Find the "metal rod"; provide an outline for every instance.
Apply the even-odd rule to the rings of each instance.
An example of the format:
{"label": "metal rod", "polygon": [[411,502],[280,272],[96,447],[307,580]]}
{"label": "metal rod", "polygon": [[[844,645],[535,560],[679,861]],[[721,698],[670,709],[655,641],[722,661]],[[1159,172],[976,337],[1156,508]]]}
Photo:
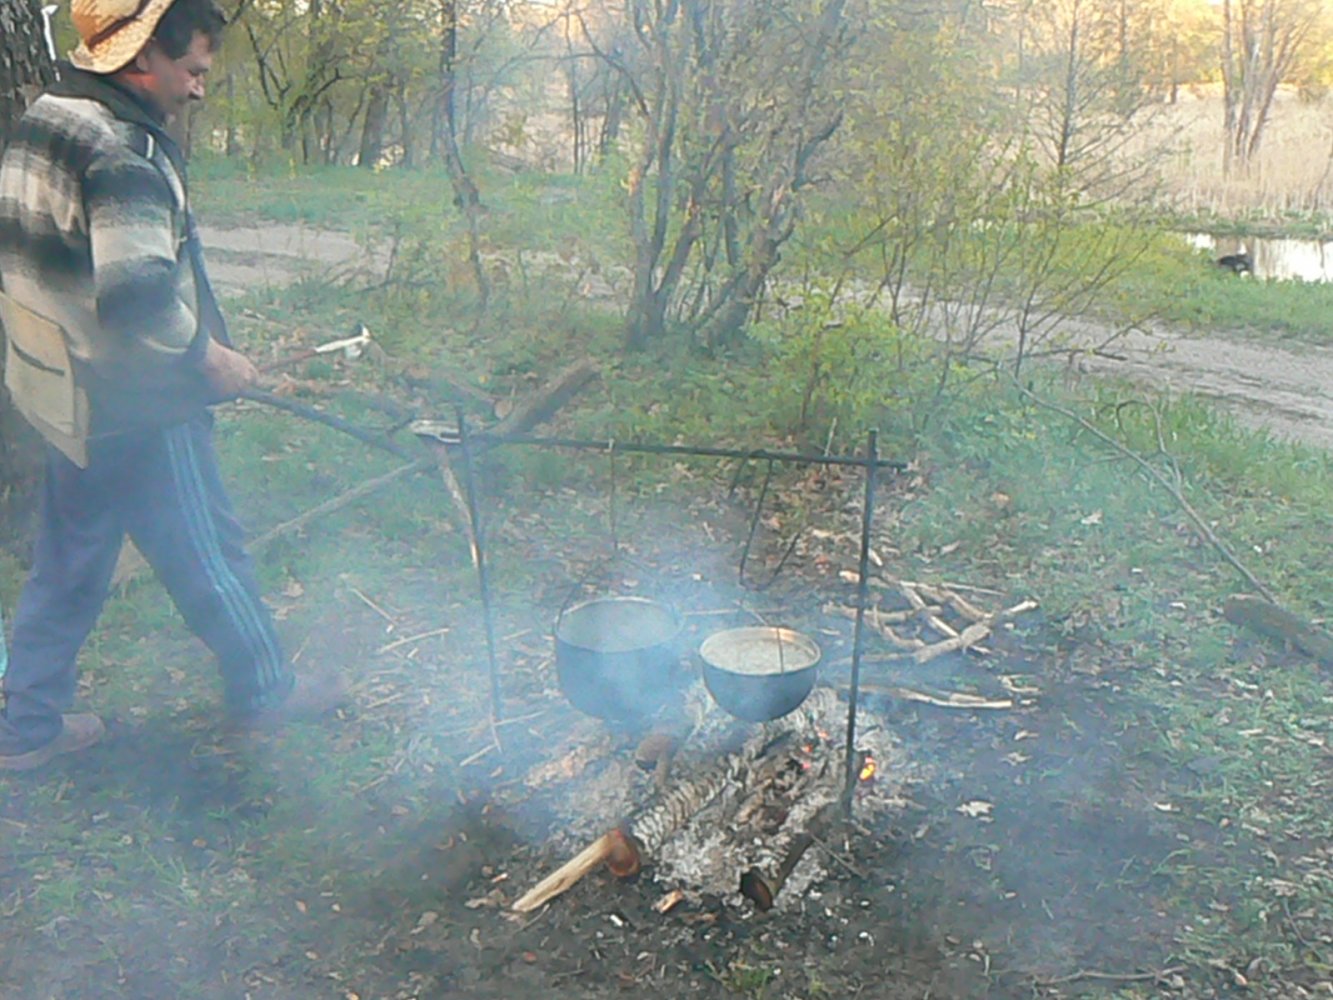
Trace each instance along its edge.
{"label": "metal rod", "polygon": [[307,405],[263,390],[251,388],[242,392],[238,398],[247,400],[285,411],[310,421],[319,423],[353,437],[364,443],[389,452],[408,460],[414,460],[420,457],[420,452],[391,440],[382,433],[365,429],[336,416]]}
{"label": "metal rod", "polygon": [[490,591],[486,564],[484,556],[484,530],[479,505],[477,501],[473,460],[471,446],[471,436],[466,425],[465,417],[460,406],[457,412],[459,443],[464,462],[466,501],[471,524],[473,561],[477,572],[489,662],[489,671],[492,724],[497,723],[503,719],[503,707]]}
{"label": "metal rod", "polygon": [[[831,456],[811,453],[777,452],[765,450],[743,450],[681,445],[661,445],[615,441],[613,446],[617,452],[781,461],[830,466],[867,466],[870,460],[857,456]],[[548,438],[522,434],[502,435],[483,432],[476,435],[476,446],[482,450],[501,445],[531,445],[606,452],[610,442],[560,438]],[[907,468],[906,462],[875,460],[876,468],[891,468],[901,471]]]}
{"label": "metal rod", "polygon": [[855,748],[864,619],[867,605],[870,544],[874,510],[878,460],[877,430],[872,429],[868,436],[865,466],[866,478],[858,572],[859,576],[852,656],[845,752],[846,780],[843,799],[844,814],[850,818],[855,789],[859,779],[860,764]]}

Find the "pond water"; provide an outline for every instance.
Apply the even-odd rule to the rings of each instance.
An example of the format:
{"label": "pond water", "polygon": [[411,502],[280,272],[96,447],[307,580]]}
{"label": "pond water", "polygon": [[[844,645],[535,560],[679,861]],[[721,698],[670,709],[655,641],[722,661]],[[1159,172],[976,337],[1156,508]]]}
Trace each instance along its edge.
{"label": "pond water", "polygon": [[1190,233],[1186,237],[1192,246],[1208,252],[1214,259],[1227,255],[1248,253],[1252,262],[1254,274],[1257,278],[1314,282],[1333,282],[1333,241],[1240,237],[1217,237],[1202,233]]}

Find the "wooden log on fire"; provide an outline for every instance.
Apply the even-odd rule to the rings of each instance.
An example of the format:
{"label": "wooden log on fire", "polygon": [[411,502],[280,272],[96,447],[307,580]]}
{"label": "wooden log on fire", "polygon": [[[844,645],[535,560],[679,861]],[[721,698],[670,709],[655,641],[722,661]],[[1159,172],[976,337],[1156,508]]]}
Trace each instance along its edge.
{"label": "wooden log on fire", "polygon": [[808,820],[788,825],[795,828],[785,829],[761,854],[752,866],[741,875],[739,888],[742,895],[751,900],[760,911],[768,911],[774,906],[778,895],[811,845],[825,836],[840,814],[839,803],[835,801],[824,804]]}
{"label": "wooden log on fire", "polygon": [[763,742],[749,741],[738,751],[697,777],[677,784],[651,806],[597,839],[514,902],[510,909],[520,913],[530,912],[565,892],[590,872],[604,864],[616,877],[630,877],[639,871],[645,858],[657,852],[674,833],[705,808],[723,796],[735,796],[745,789],[772,780],[789,758],[783,750],[791,744],[791,734]]}

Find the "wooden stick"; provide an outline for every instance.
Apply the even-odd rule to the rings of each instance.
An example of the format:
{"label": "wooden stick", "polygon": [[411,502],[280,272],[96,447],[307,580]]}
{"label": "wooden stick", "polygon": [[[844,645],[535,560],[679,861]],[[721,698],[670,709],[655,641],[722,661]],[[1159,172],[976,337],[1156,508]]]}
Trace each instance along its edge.
{"label": "wooden stick", "polygon": [[282,535],[302,527],[318,518],[337,511],[359,500],[408,475],[430,468],[433,463],[423,459],[399,467],[383,475],[364,482],[325,502],[272,528],[250,541],[247,547],[253,552],[263,548]]}
{"label": "wooden stick", "polygon": [[949,652],[967,649],[989,636],[991,631],[989,625],[982,623],[974,623],[966,628],[962,633],[917,650],[912,656],[913,660],[920,665]]}
{"label": "wooden stick", "polygon": [[1074,422],[1115,451],[1135,463],[1148,478],[1169,493],[1192,523],[1199,535],[1263,597],[1275,605],[1279,604],[1272,592],[1239,559],[1184,496],[1182,489],[1144,457],[1122,444],[1077,413],[1043,398],[1022,384],[1018,378],[1011,376],[1014,385],[1021,394],[1043,408],[1059,414]]}
{"label": "wooden stick", "polygon": [[[404,477],[434,467],[434,461],[422,459],[399,467],[385,474],[362,483],[272,528],[251,540],[246,546],[251,553],[257,552],[281,536],[301,528],[321,517],[334,513]],[[116,587],[133,582],[147,569],[147,562],[128,539],[123,548],[115,569],[111,586]]]}
{"label": "wooden stick", "polygon": [[622,869],[628,862],[627,851],[634,854],[634,862],[637,871],[637,853],[620,830],[613,830],[604,834],[531,889],[511,905],[515,912],[524,913],[531,912],[550,900],[564,893],[590,872],[602,865],[618,862]]}
{"label": "wooden stick", "polygon": [[414,635],[402,638],[381,647],[375,651],[376,655],[380,655],[407,644],[428,638],[444,635],[451,631],[451,627],[440,627]]}
{"label": "wooden stick", "polygon": [[862,691],[868,694],[881,695],[943,708],[967,710],[1005,710],[1013,708],[1014,703],[1012,699],[990,699],[965,693],[953,692],[945,694],[936,694],[894,685],[875,685],[867,684],[862,686]]}
{"label": "wooden stick", "polygon": [[936,614],[931,613],[927,610],[929,606],[922,594],[918,592],[917,585],[909,585],[905,583],[900,583],[899,590],[903,595],[916,610],[924,614],[927,622],[935,631],[949,639],[955,639],[959,636],[959,632]]}

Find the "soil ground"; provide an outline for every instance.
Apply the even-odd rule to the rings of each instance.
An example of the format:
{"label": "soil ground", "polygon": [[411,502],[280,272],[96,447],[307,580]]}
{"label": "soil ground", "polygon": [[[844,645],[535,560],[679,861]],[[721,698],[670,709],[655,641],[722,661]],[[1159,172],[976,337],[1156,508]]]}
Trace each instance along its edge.
{"label": "soil ground", "polygon": [[[495,585],[507,705],[503,755],[486,752],[486,665],[472,597],[442,594],[430,574],[396,574],[391,592],[333,603],[310,625],[300,652],[308,664],[359,662],[356,705],[340,719],[242,743],[220,732],[208,704],[180,694],[170,672],[154,678],[127,709],[109,709],[107,743],[30,778],[0,782],[0,826],[12,831],[0,859],[7,932],[0,953],[0,996],[83,1000],[99,998],[244,1000],[566,997],[873,998],[884,1000],[1122,996],[1299,998],[1317,996],[1318,983],[1262,968],[1241,991],[1232,965],[1211,969],[1181,957],[1200,904],[1175,881],[1171,860],[1186,853],[1192,865],[1268,870],[1265,855],[1220,839],[1224,832],[1171,805],[1205,770],[1163,759],[1142,736],[1162,723],[1121,694],[1135,668],[1132,655],[1075,641],[1067,648],[1028,648],[1017,632],[997,635],[991,654],[942,656],[923,668],[865,664],[866,703],[895,734],[909,761],[903,808],[827,847],[829,876],[783,908],[761,915],[734,893],[694,896],[664,916],[652,909],[665,890],[647,875],[621,883],[598,871],[546,909],[516,921],[505,906],[568,855],[551,844],[552,817],[512,789],[581,719],[556,691],[543,621],[553,621],[590,542],[550,536],[572,498],[562,493],[494,507],[491,552],[537,566],[536,588]],[[705,630],[727,624],[715,611],[733,607],[738,625],[759,607],[819,636],[835,683],[851,650],[851,623],[821,610],[853,595],[838,571],[854,561],[856,480],[829,486],[828,533],[802,547],[762,596],[733,582],[748,512],[723,503],[621,515],[635,576],[649,580]],[[958,711],[879,697],[872,688],[890,684],[1018,698],[1010,710]],[[386,739],[390,749],[363,787],[330,786],[330,758],[352,759]],[[386,613],[410,636],[446,621],[454,634],[383,656]],[[25,902],[55,878],[67,888],[68,910],[36,922]],[[176,629],[152,640],[148,655],[168,663],[189,662],[189,640]],[[56,862],[34,875],[30,858],[51,851],[49,836],[61,843]],[[79,845],[106,828],[125,833],[90,850]],[[778,539],[761,530],[755,552],[777,553]]]}
{"label": "soil ground", "polygon": [[[112,798],[111,814],[74,819],[142,829],[141,814],[173,831],[155,850],[168,879],[102,887],[115,909],[72,905],[69,918],[37,926],[24,919],[23,896],[34,888],[20,858],[0,853],[0,897],[14,900],[0,962],[4,997],[89,998],[404,998],[621,997],[879,998],[883,1000],[1103,996],[1128,983],[1186,999],[1231,995],[1229,974],[1189,968],[1175,957],[1190,909],[1173,891],[1167,862],[1186,845],[1197,859],[1211,853],[1213,831],[1161,806],[1192,774],[1147,754],[1138,738],[1147,723],[1117,693],[1131,662],[1088,664],[1001,634],[988,656],[954,655],[895,670],[868,662],[866,703],[895,734],[911,762],[903,809],[827,848],[830,876],[781,909],[759,914],[735,893],[692,896],[665,916],[652,909],[665,890],[647,874],[623,883],[596,872],[548,908],[516,921],[505,905],[566,857],[550,845],[551,816],[513,795],[513,785],[580,720],[553,687],[550,656],[505,657],[507,717],[532,720],[506,731],[504,757],[484,754],[446,776],[429,750],[439,731],[471,733],[443,756],[457,760],[486,745],[483,705],[451,702],[451,689],[484,690],[485,662],[478,645],[413,662],[410,675],[378,687],[375,702],[420,699],[441,709],[360,709],[327,724],[330,753],[352,754],[390,720],[404,751],[371,791],[326,793],[345,815],[306,819],[328,835],[307,883],[254,884],[277,843],[277,823],[257,842],[248,828],[288,799],[299,814],[315,796],[326,762],[287,734],[238,751],[200,705],[148,720],[112,715],[108,743],[31,782],[0,784],[0,821],[19,825],[52,790],[70,804]],[[847,604],[852,590],[837,572],[854,558],[855,514],[823,543],[803,546],[761,598],[732,583],[747,512],[712,504],[685,512],[655,511],[652,532],[635,532],[634,565],[688,610],[780,608],[819,638],[829,663],[844,663],[851,650],[851,623],[820,613],[828,600]],[[302,652],[310,662],[334,662],[384,643],[382,617],[332,607]],[[523,558],[551,563],[543,603],[560,602],[576,552],[557,552],[540,534],[543,510],[505,511],[493,512],[508,525],[493,546],[535,542]],[[1023,691],[1008,711],[957,711],[881,697],[872,689],[889,683],[1002,697]],[[434,595],[405,579],[392,604],[399,621],[464,623]],[[499,587],[499,632],[522,636],[533,609]],[[184,906],[161,903],[186,886],[227,884],[222,902],[206,891]],[[1291,998],[1290,984],[1275,976],[1246,995]],[[253,797],[266,769],[278,777],[271,796]],[[834,484],[851,499],[857,483]]]}

